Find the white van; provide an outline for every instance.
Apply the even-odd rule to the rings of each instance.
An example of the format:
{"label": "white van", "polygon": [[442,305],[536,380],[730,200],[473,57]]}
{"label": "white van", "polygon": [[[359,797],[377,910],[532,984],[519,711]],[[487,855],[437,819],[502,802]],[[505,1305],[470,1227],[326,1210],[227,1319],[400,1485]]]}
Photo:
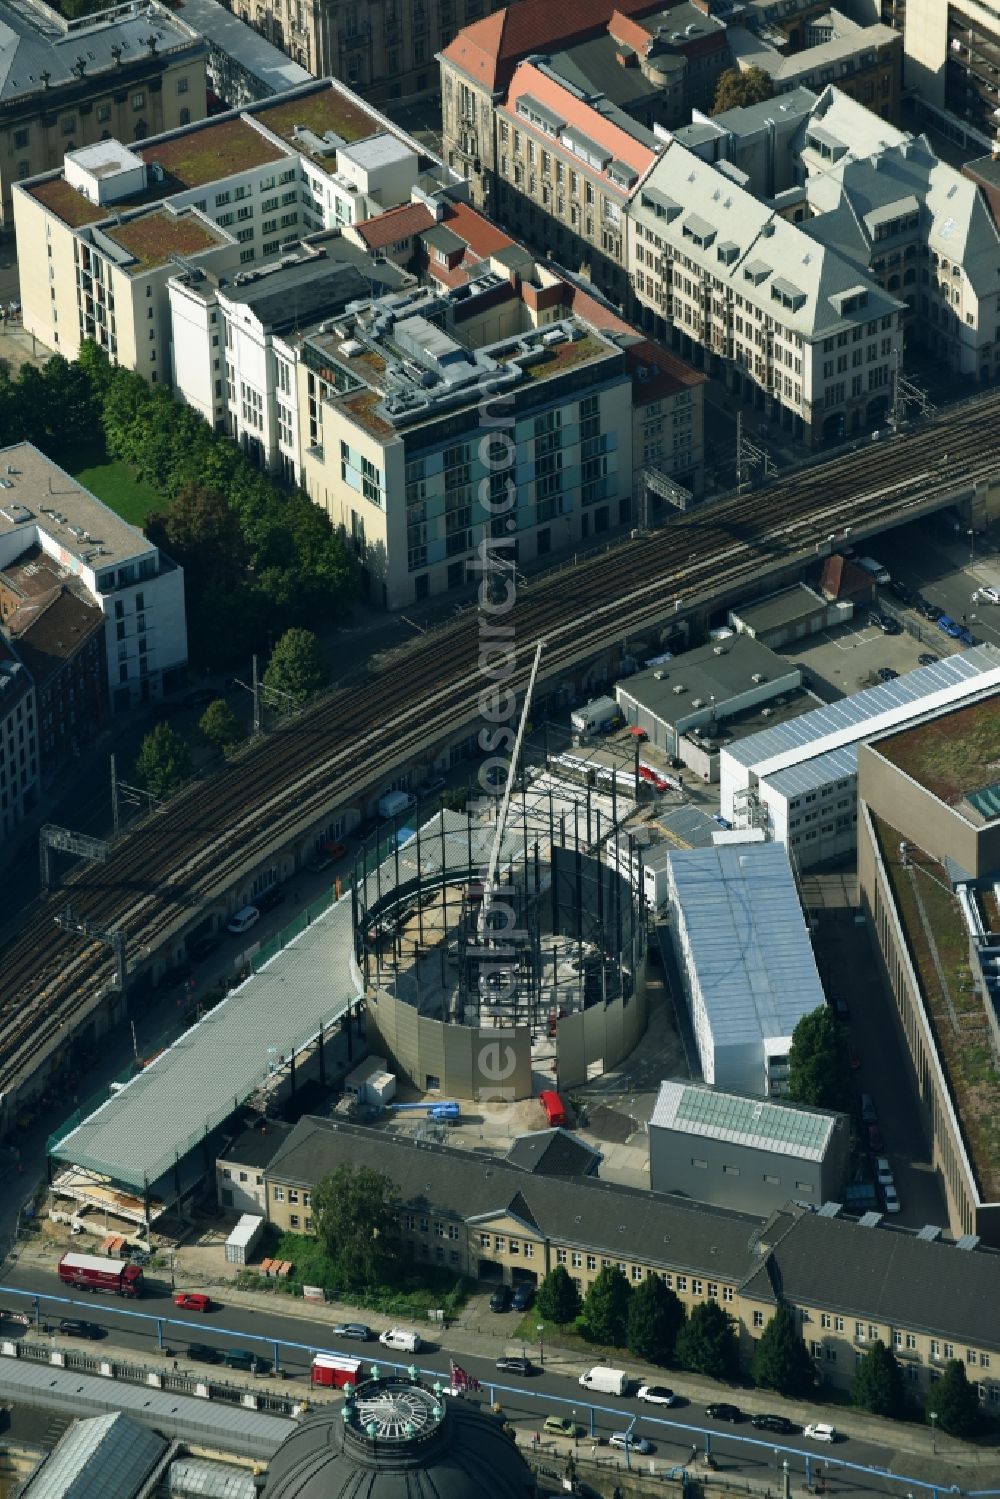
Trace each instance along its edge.
{"label": "white van", "polygon": [[604,1366],[595,1366],[579,1377],[579,1385],[603,1394],[622,1396],[627,1394],[629,1386],[629,1378],[624,1371]]}
{"label": "white van", "polygon": [[227,925],[227,930],[234,934],[243,934],[252,928],[260,919],[260,912],[255,906],[249,905],[238,910]]}
{"label": "white van", "polygon": [[385,1347],[412,1354],[419,1352],[422,1345],[421,1337],[417,1332],[402,1328],[391,1328],[382,1332],[379,1337],[379,1342]]}
{"label": "white van", "polygon": [[399,790],[394,790],[384,794],[377,802],[377,812],[380,818],[389,820],[409,812],[416,806],[416,799],[413,795]]}

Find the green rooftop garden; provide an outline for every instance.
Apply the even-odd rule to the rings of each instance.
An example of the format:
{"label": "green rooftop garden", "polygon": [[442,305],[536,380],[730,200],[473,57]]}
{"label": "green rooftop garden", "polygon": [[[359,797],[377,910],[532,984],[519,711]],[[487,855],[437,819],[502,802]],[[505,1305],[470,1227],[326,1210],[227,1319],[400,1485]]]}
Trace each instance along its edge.
{"label": "green rooftop garden", "polygon": [[947,713],[877,743],[878,752],[911,778],[944,801],[953,804],[969,793],[1000,779],[1000,699],[995,698]]}

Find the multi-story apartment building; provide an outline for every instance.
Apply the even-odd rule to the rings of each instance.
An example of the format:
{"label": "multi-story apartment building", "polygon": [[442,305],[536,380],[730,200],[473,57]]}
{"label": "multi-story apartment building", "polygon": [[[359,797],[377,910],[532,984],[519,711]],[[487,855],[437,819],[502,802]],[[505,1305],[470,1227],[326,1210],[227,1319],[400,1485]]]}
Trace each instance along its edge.
{"label": "multi-story apartment building", "polygon": [[94,739],[106,722],[108,707],[107,645],[104,614],[87,596],[85,588],[56,560],[38,546],[31,547],[0,572],[0,631],[13,642],[35,685],[38,721],[38,747],[41,776],[45,782],[59,764],[72,755],[78,755]]}
{"label": "multi-story apartment building", "polygon": [[831,246],[906,307],[905,324],[908,339],[922,343],[951,371],[988,380],[1000,375],[1000,234],[976,183],[937,157],[925,137],[914,137],[877,122],[874,131],[868,110],[832,87],[822,94],[803,127],[798,153],[805,172],[805,196],[809,211],[803,227],[813,239]]}
{"label": "multi-story apartment building", "polygon": [[37,798],[39,773],[36,696],[33,682],[16,653],[5,640],[0,639],[0,844],[8,840]]}
{"label": "multi-story apartment building", "polygon": [[275,0],[275,4],[264,4],[262,0],[229,0],[229,8],[315,76],[339,77],[372,100],[383,102],[429,93],[437,87],[435,55],[463,27],[490,13],[490,0]]}
{"label": "multi-story apartment building", "polygon": [[[172,380],[172,324],[168,283],[180,268],[194,267],[222,276],[276,255],[285,241],[370,216],[409,198],[412,187],[430,181],[435,169],[408,138],[334,82],[320,83],[142,144],[133,150],[112,140],[67,156],[63,170],[17,185],[15,207],[24,325],[47,346],[73,359],[84,338],[94,338],[116,360],[163,384]],[[214,377],[225,378],[221,345]]]}
{"label": "multi-story apartment building", "polygon": [[[41,555],[46,569],[60,585],[73,579],[74,593],[102,614],[108,696],[115,711],[139,702],[156,701],[187,661],[183,572],[136,528],[125,522],[31,444],[25,441],[0,451],[5,470],[5,494],[0,509],[0,574],[6,575],[15,563]],[[81,712],[85,711],[89,690],[86,671],[79,687]],[[18,582],[15,572],[3,588],[8,601]]]}
{"label": "multi-story apartment building", "polygon": [[24,0],[17,4],[4,0],[0,7],[6,57],[0,91],[4,114],[0,126],[0,211],[4,225],[10,225],[12,184],[58,166],[66,153],[110,137],[131,142],[202,119],[206,112],[205,65],[208,47],[195,28],[155,0],[140,11],[131,3],[115,5],[98,13],[69,20],[41,0]]}
{"label": "multi-story apartment building", "polygon": [[281,1230],[312,1232],[312,1195],[320,1181],[342,1163],[386,1172],[399,1188],[397,1222],[403,1249],[415,1261],[498,1283],[540,1283],[554,1266],[562,1265],[583,1294],[603,1268],[617,1264],[633,1286],[658,1274],[687,1308],[712,1299],[724,1308],[738,1333],[743,1361],[748,1366],[757,1340],[780,1303],[793,1309],[822,1383],[847,1390],[864,1351],[879,1338],[892,1349],[906,1370],[907,1388],[915,1399],[925,1399],[948,1360],[963,1361],[986,1409],[1000,1408],[1000,1257],[977,1249],[973,1241],[948,1242],[935,1227],[916,1233],[884,1227],[871,1215],[861,1223],[789,1203],[766,1219],[572,1173],[538,1175],[507,1160],[493,1160],[488,1173],[468,1152],[307,1116],[298,1123],[264,1169],[267,1218]]}
{"label": "multi-story apartment building", "polygon": [[802,30],[803,48],[787,48],[781,35],[775,47],[771,28],[750,30],[748,25],[731,25],[727,32],[727,41],[740,70],[757,67],[770,76],[776,97],[801,87],[820,89],[832,83],[882,117],[893,121],[897,118],[902,90],[903,40],[898,32],[879,21],[862,26],[834,8],[810,20]]}
{"label": "multi-story apartment building", "polygon": [[[568,311],[563,283],[537,269],[527,252],[516,248],[491,260],[491,270],[447,294],[421,287],[368,305],[304,341],[301,354],[299,403],[311,423],[303,462],[305,489],[352,538],[373,599],[392,609],[474,580],[473,562],[487,541],[507,563],[530,561],[626,523],[632,509],[631,384],[621,347]],[[484,428],[484,410],[492,413],[492,426]]]}
{"label": "multi-story apartment building", "polygon": [[629,258],[635,295],[647,312],[647,324],[659,338],[671,333],[685,358],[702,349],[709,370],[725,376],[732,389],[751,396],[797,433],[815,441],[881,418],[890,400],[892,372],[902,349],[903,303],[863,275],[850,262],[738,186],[723,170],[712,166],[675,142],[658,160],[635,194],[628,216]]}
{"label": "multi-story apartment building", "polygon": [[1000,938],[995,891],[1000,875],[1000,823],[995,766],[981,748],[994,742],[1000,720],[1000,693],[996,671],[976,702],[941,693],[922,721],[892,727],[858,748],[858,866],[861,895],[896,1013],[900,1037],[909,1056],[934,1163],[943,1181],[952,1231],[1000,1245],[1000,1095],[993,1060],[1000,1035],[996,1012],[997,966]]}
{"label": "multi-story apartment building", "polygon": [[544,107],[529,124],[547,151],[575,152],[577,172],[587,168],[586,140],[575,140],[573,116],[602,114],[619,138],[633,130],[647,150],[653,145],[652,128],[681,124],[694,108],[709,109],[719,75],[731,62],[724,24],[712,15],[707,0],[665,6],[661,0],[581,0],[570,17],[541,0],[523,0],[461,32],[440,55],[444,160],[470,178],[474,203],[501,212],[494,195],[501,182],[550,211],[514,174],[516,157],[510,136],[502,137],[500,110],[509,131],[518,96],[508,92],[522,63],[533,62],[518,91],[555,96],[538,100]]}

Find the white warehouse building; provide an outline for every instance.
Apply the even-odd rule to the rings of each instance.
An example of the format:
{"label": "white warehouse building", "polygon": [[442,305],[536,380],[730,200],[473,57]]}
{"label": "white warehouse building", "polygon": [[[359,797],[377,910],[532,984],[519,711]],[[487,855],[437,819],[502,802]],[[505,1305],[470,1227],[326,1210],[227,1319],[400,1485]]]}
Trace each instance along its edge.
{"label": "white warehouse building", "polygon": [[916,669],[888,683],[867,689],[723,747],[720,759],[720,812],[738,828],[762,828],[769,839],[785,844],[800,869],[852,853],[857,841],[857,745],[885,729],[900,728],[935,708],[959,705],[1000,684],[1000,649],[984,644]]}
{"label": "white warehouse building", "polygon": [[787,1060],[795,1024],[826,1001],[786,850],[774,844],[753,843],[674,851],[670,856],[668,882],[676,953],[688,1000],[705,1083],[754,1096],[780,1094],[787,1075]]}

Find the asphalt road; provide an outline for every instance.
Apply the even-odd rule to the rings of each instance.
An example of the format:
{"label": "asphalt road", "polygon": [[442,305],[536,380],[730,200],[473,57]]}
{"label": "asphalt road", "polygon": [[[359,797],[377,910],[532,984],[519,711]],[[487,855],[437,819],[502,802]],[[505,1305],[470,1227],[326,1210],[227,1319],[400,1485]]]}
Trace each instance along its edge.
{"label": "asphalt road", "polygon": [[[511,1420],[528,1431],[541,1429],[546,1414],[572,1415],[585,1430],[606,1437],[638,1417],[636,1430],[654,1442],[657,1464],[688,1462],[694,1445],[703,1450],[707,1434],[719,1468],[767,1483],[770,1472],[778,1490],[780,1464],[786,1457],[794,1474],[804,1472],[806,1455],[826,1473],[844,1461],[887,1471],[894,1453],[873,1443],[845,1437],[832,1446],[817,1444],[801,1436],[784,1437],[780,1446],[744,1421],[737,1426],[707,1419],[703,1407],[680,1399],[670,1410],[650,1407],[632,1398],[604,1397],[592,1408],[575,1380],[543,1369],[527,1379],[497,1374],[493,1360],[459,1356],[462,1367],[484,1385],[484,1398],[499,1398]],[[339,1352],[387,1367],[380,1344],[350,1341],[333,1348],[328,1321],[276,1316],[233,1302],[195,1320],[181,1313],[163,1329],[164,1345],[183,1362],[187,1344],[198,1341],[221,1349],[244,1347],[272,1360],[277,1339],[281,1366],[291,1380],[306,1381],[313,1351]],[[107,1328],[107,1345],[136,1351],[143,1359],[157,1360],[156,1316],[169,1318],[174,1309],[169,1288],[151,1278],[142,1301],[125,1305],[111,1298],[72,1295],[52,1273],[12,1268],[0,1290],[5,1307],[33,1315],[31,1300],[10,1295],[12,1287],[39,1293],[38,1322],[56,1325],[62,1317],[81,1317]],[[869,1475],[839,1472],[837,1491],[890,1492],[894,1486],[877,1472]],[[449,1379],[450,1356],[445,1346],[428,1342],[414,1361],[420,1370]],[[94,1353],[103,1343],[61,1339],[56,1342]],[[558,1449],[570,1446],[566,1439],[544,1437],[545,1443]],[[581,1436],[580,1450],[589,1450],[590,1436]],[[730,1398],[738,1405],[739,1391]]]}

